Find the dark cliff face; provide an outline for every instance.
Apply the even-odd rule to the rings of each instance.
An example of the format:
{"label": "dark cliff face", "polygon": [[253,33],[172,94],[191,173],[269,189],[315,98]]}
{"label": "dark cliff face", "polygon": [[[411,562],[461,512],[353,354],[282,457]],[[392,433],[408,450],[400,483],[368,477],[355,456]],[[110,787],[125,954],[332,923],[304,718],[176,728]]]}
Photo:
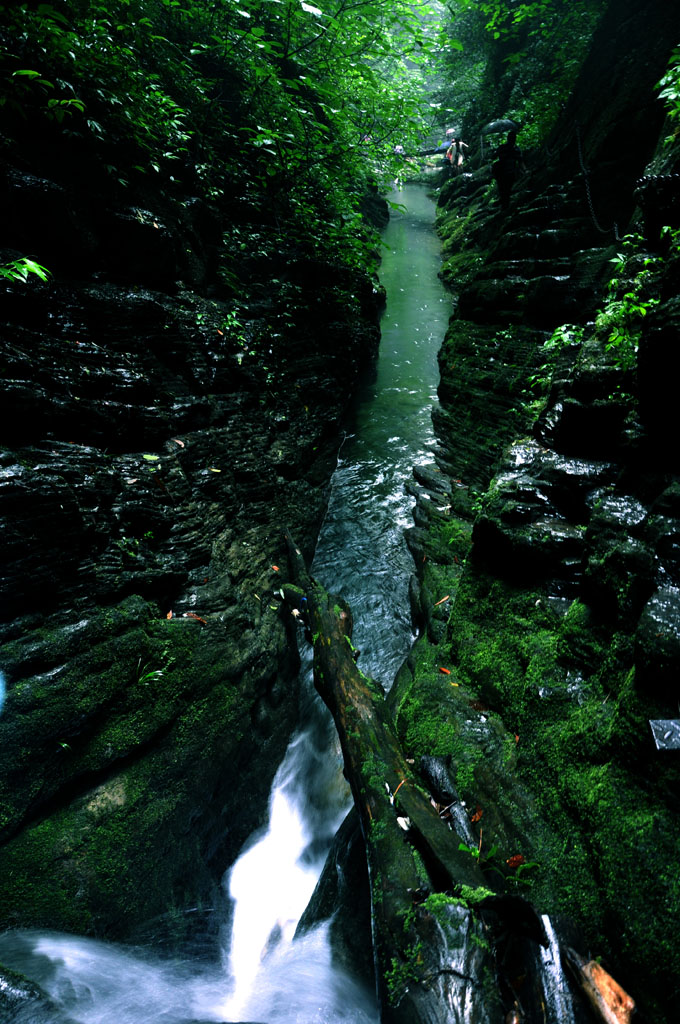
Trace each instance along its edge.
{"label": "dark cliff face", "polygon": [[[1,243],[4,263],[28,252],[53,272],[48,282],[5,283],[1,288],[0,345],[4,393],[0,480],[3,554],[0,666],[8,689],[0,720],[0,906],[4,925],[36,925],[127,937],[139,923],[174,908],[211,905],[219,878],[247,836],[262,822],[271,781],[295,722],[297,654],[277,593],[286,566],[281,531],[286,525],[309,553],[322,517],[341,417],[359,368],[374,354],[378,338],[376,293],[367,277],[316,260],[261,223],[262,253],[244,245],[244,216],[183,191],[180,181],[150,194],[119,194],[94,176],[92,190],[53,155],[46,177],[29,149],[1,169],[8,212]],[[238,276],[223,274],[238,248]],[[247,238],[258,233],[251,217]]]}
{"label": "dark cliff face", "polygon": [[595,31],[587,58],[548,145],[552,157],[545,169],[536,168],[537,177],[553,177],[557,167],[560,180],[569,180],[588,170],[598,218],[606,229],[616,220],[623,231],[634,212],[633,184],[656,149],[665,116],[663,104],[658,98],[657,84],[665,71],[678,31],[677,12],[663,0],[641,4],[635,0],[623,0],[608,5]]}
{"label": "dark cliff face", "polygon": [[[441,382],[435,423],[441,445],[431,472],[416,472],[416,525],[409,538],[421,576],[412,601],[423,633],[390,695],[405,748],[416,761],[435,755],[445,760],[474,825],[480,859],[491,884],[522,892],[556,920],[562,937],[565,919],[579,928],[568,940],[602,961],[637,1001],[642,1020],[671,1020],[675,1014],[680,958],[673,913],[680,892],[677,753],[658,747],[649,720],[677,719],[680,595],[678,552],[678,462],[674,442],[671,346],[677,342],[678,249],[661,249],[658,229],[625,247],[593,222],[572,132],[562,136],[572,151],[534,167],[518,183],[508,212],[498,210],[488,167],[446,183],[439,199],[445,278],[457,294],[457,309],[440,354]],[[670,45],[668,5],[625,6],[618,52],[613,6],[568,110],[580,123],[590,165],[593,202],[606,227],[619,218],[619,232],[644,232],[648,223],[677,226],[677,180],[669,176],[650,189],[646,211],[634,181],[644,173],[677,171],[677,152],[660,145],[661,117],[653,86],[663,73]],[[639,349],[623,344],[625,295],[636,294]],[[641,128],[627,167],[620,163],[626,122]],[[622,83],[611,94],[597,83]],[[643,129],[638,119],[653,111]]]}

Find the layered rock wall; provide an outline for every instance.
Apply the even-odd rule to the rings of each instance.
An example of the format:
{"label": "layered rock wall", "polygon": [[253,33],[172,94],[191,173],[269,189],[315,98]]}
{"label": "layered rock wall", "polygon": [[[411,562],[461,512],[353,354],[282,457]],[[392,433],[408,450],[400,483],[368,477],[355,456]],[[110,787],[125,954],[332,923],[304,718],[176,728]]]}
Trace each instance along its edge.
{"label": "layered rock wall", "polygon": [[[658,233],[640,245],[617,287],[606,291],[622,243],[595,223],[571,134],[572,157],[529,169],[506,214],[498,210],[488,168],[451,180],[441,191],[439,221],[444,250],[443,276],[457,294],[457,308],[440,355],[440,405],[434,416],[441,447],[430,470],[416,472],[416,524],[410,535],[419,575],[411,596],[422,634],[390,694],[402,741],[417,765],[435,756],[449,767],[453,791],[475,834],[471,848],[494,888],[526,894],[541,911],[551,913],[564,943],[580,943],[586,955],[599,955],[635,998],[644,1020],[673,1020],[680,959],[672,909],[679,899],[677,802],[680,784],[675,753],[657,749],[649,720],[677,718],[678,629],[677,460],[673,445],[669,351],[676,333],[677,253],[660,258]],[[647,15],[665,21],[669,7],[656,4],[649,10],[628,11],[621,39],[603,21],[598,46],[584,71],[577,114],[590,160],[598,162],[609,188],[600,208],[620,230],[644,228],[642,213],[635,210],[634,184],[653,157],[664,116],[649,91],[664,71],[670,36],[643,42],[650,60],[635,78],[635,54],[615,47],[636,29],[643,37]],[[623,293],[634,288],[647,316],[639,315],[639,355],[629,358],[611,340]],[[654,113],[618,174],[623,125],[648,108]],[[592,94],[596,78],[615,81],[623,73],[627,83],[609,105]],[[666,149],[664,172],[675,171]]]}
{"label": "layered rock wall", "polygon": [[[4,406],[0,459],[3,564],[0,665],[8,688],[0,720],[0,916],[5,926],[39,926],[128,938],[144,922],[172,911],[172,929],[181,933],[184,907],[210,909],[220,900],[218,880],[248,835],[263,823],[271,781],[295,724],[297,653],[277,592],[284,556],[280,530],[287,525],[310,554],[322,515],[343,412],[359,369],[377,351],[377,294],[369,279],[280,242],[278,252],[246,215],[183,192],[179,183],[153,194],[121,192],[97,178],[98,194],[72,178],[72,163],[50,162],[50,177],[39,177],[29,155],[1,168],[9,210],[2,234],[3,263],[28,253],[51,271],[49,282],[4,283],[0,321]],[[241,248],[239,278],[233,278],[234,245]]]}

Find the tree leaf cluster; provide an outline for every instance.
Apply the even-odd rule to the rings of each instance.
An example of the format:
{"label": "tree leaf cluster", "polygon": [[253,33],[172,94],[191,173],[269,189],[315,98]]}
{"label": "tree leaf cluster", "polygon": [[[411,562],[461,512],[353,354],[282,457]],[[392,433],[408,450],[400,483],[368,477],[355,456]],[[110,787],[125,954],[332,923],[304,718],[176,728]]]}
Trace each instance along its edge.
{"label": "tree leaf cluster", "polygon": [[475,132],[486,122],[501,118],[511,118],[522,126],[522,144],[526,149],[541,146],[558,121],[564,100],[575,80],[590,43],[593,30],[606,5],[606,0],[578,0],[567,5],[560,0],[536,0],[528,3],[503,0],[448,0],[445,32],[451,39],[462,42],[463,48],[444,45],[443,97],[451,105],[457,107],[457,118],[465,133]]}
{"label": "tree leaf cluster", "polygon": [[671,130],[670,134],[665,140],[667,145],[674,143],[680,134],[680,46],[676,46],[669,59],[667,71],[658,84],[659,91],[659,98],[664,101]]}
{"label": "tree leaf cluster", "polygon": [[393,0],[322,0],[321,6],[299,0],[75,0],[69,3],[0,3],[0,41],[7,56],[0,77],[0,101],[7,123],[6,148],[17,137],[44,135],[47,149],[78,143],[97,155],[98,167],[123,190],[145,178],[152,186],[189,178],[207,197],[266,213],[274,224],[293,225],[326,252],[346,245],[350,262],[366,257],[365,247],[357,248],[358,208],[370,179],[387,181],[395,168],[394,146],[416,140],[429,113],[423,90],[421,69],[431,63],[437,6]]}

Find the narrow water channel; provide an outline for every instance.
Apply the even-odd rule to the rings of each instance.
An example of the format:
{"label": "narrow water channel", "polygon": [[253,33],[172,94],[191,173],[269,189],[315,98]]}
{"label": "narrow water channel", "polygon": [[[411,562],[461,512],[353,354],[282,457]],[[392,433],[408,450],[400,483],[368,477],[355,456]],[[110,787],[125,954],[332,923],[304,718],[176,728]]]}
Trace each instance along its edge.
{"label": "narrow water channel", "polygon": [[381,323],[381,349],[375,372],[359,389],[353,415],[332,482],[331,499],[314,560],[314,574],[330,590],[347,598],[354,614],[354,644],[361,649],[361,670],[389,687],[413,640],[407,589],[414,566],[404,540],[404,529],[413,525],[411,514],[413,502],[403,489],[415,466],[431,461],[434,442],[431,414],[439,378],[437,356],[451,314],[451,297],[437,276],[440,264],[439,242],[433,229],[434,205],[423,186],[410,186],[394,195],[394,200],[408,206],[404,213],[393,212],[384,236],[386,248],[379,277],[387,292],[387,303]]}
{"label": "narrow water channel", "polygon": [[[446,329],[451,300],[437,276],[440,248],[433,228],[434,206],[423,187],[412,187],[394,195],[407,209],[393,214],[384,236],[386,250],[380,274],[388,299],[381,325],[381,346],[377,365],[358,391],[333,478],[328,509],[311,568],[314,576],[329,590],[350,602],[355,622],[353,641],[360,650],[360,668],[388,688],[413,641],[407,588],[414,564],[404,541],[404,529],[412,524],[412,500],[403,488],[416,464],[433,459],[428,449],[435,443],[430,419],[438,380],[437,353]],[[336,831],[351,803],[349,789],[343,779],[341,758],[331,718],[314,693],[310,670],[305,674],[305,711],[299,734],[293,740],[273,787],[269,832],[235,864],[228,883],[236,906],[229,958],[236,986],[225,1007],[229,1019],[265,1020],[273,1024],[314,1021],[335,1024],[378,1020],[372,993],[364,991],[334,969],[324,926],[291,945],[296,925],[305,908]],[[265,876],[269,882],[261,899],[257,883]]]}
{"label": "narrow water channel", "polygon": [[[342,774],[340,754],[330,717],[313,691],[308,663],[304,675],[301,723],[275,779],[270,802],[269,830],[253,838],[224,880],[234,906],[217,958],[167,962],[150,953],[72,936],[32,932],[0,936],[0,960],[37,981],[65,1011],[69,1021],[81,1024],[166,1024],[234,1020],[290,1024],[376,1024],[375,996],[333,966],[325,924],[293,943],[294,929],[313,891],[334,834],[351,802]],[[423,187],[410,186],[392,197],[407,208],[393,214],[383,237],[386,245],[380,277],[387,291],[379,362],[360,388],[334,474],[330,502],[311,571],[332,592],[343,596],[352,604],[361,669],[388,687],[413,641],[407,590],[413,565],[402,534],[411,523],[412,501],[403,488],[415,465],[431,461],[432,431],[430,415],[438,381],[437,352],[447,325],[451,300],[438,279],[439,247],[433,228],[433,204]],[[20,1024],[44,1024],[32,1019]]]}

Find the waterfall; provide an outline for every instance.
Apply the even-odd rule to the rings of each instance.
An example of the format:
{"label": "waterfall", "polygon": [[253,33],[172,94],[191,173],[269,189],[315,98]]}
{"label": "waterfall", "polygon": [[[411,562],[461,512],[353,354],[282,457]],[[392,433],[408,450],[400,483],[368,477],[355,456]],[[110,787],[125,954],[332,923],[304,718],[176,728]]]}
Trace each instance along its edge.
{"label": "waterfall", "polygon": [[[334,981],[326,930],[322,929],[302,943],[291,947],[295,929],[315,887],[333,837],[351,804],[349,789],[342,775],[340,754],[330,717],[317,699],[311,700],[311,666],[307,666],[304,682],[307,695],[305,726],[295,735],[273,782],[268,830],[248,846],[224,879],[234,906],[232,931],[224,959],[233,979],[233,991],[217,1005],[226,1020],[263,1019],[270,1021],[296,1021],[298,1013],[310,1013],[309,1001],[324,1004],[327,1019],[344,1020],[332,1004]],[[357,1021],[373,1019],[362,1014],[366,998],[357,988]]]}
{"label": "waterfall", "polygon": [[547,947],[540,947],[540,958],[542,969],[542,981],[545,999],[545,1003],[549,1016],[549,1020],[554,1021],[558,1024],[574,1024],[574,1015],[572,1007],[572,998],[562,966],[560,951],[557,937],[553,924],[548,915],[542,915],[542,921],[548,942]]}

